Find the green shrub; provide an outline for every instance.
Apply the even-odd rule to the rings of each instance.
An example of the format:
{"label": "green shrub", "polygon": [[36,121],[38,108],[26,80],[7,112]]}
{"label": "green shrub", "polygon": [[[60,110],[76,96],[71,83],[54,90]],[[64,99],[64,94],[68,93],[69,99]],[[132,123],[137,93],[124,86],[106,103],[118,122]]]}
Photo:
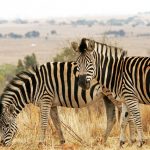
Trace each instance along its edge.
{"label": "green shrub", "polygon": [[11,79],[14,75],[16,70],[16,66],[9,64],[2,64],[4,65],[0,65],[0,90],[1,92],[4,87],[6,83],[6,81],[12,80]]}
{"label": "green shrub", "polygon": [[67,47],[65,47],[64,49],[63,47],[63,52],[59,54],[56,55],[53,59],[53,61],[61,61],[59,62],[68,61],[75,61],[77,56],[77,52],[76,54],[71,48]]}
{"label": "green shrub", "polygon": [[20,58],[18,61],[17,68],[16,69],[16,73],[18,73],[26,69],[29,69],[30,67],[38,65],[37,58],[36,60],[36,56],[33,52],[32,55],[29,55],[25,56],[23,62]]}

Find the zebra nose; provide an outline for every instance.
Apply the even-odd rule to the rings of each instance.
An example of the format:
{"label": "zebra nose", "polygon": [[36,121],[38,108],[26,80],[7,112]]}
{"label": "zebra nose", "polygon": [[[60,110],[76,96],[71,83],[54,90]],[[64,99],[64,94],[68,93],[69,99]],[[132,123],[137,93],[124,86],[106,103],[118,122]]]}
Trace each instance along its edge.
{"label": "zebra nose", "polygon": [[5,146],[5,144],[4,140],[1,140],[0,142],[0,146]]}
{"label": "zebra nose", "polygon": [[87,81],[85,73],[84,75],[80,75],[79,78],[78,82],[79,86],[85,90],[89,89],[90,87],[90,81]]}

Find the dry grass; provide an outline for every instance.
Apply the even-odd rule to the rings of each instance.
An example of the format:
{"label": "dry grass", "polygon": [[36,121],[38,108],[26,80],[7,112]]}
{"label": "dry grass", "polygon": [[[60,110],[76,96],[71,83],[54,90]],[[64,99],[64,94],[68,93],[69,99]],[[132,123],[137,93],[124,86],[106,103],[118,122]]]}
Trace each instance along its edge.
{"label": "dry grass", "polygon": [[[25,56],[30,54],[35,53],[40,64],[42,64],[48,61],[51,61],[53,57],[57,54],[61,52],[63,47],[70,46],[69,42],[86,37],[92,38],[98,41],[103,41],[103,37],[102,34],[107,31],[112,30],[119,30],[120,28],[121,27],[111,26],[105,26],[95,25],[90,28],[87,26],[80,26],[76,27],[69,25],[64,26],[54,25],[50,25],[45,23],[35,24],[31,24],[33,23],[24,25],[14,24],[8,24],[6,25],[0,24],[0,33],[5,34],[12,32],[20,34],[24,34],[29,31],[36,30],[40,32],[40,38],[30,39],[12,39],[8,38],[4,39],[0,39],[0,64],[6,63],[17,64],[18,59],[23,59],[24,57]],[[126,50],[128,50],[128,54],[131,55],[146,56],[150,56],[150,37],[142,37],[130,36],[130,33],[134,32],[134,34],[148,33],[149,31],[149,27],[145,27],[141,28],[140,26],[135,28],[133,28],[130,26],[122,26],[121,29],[123,29],[127,34],[128,32],[129,36],[123,37],[118,37],[120,38],[115,37],[107,38],[109,39],[105,41],[110,44],[114,46],[117,42],[117,46],[124,48]],[[56,35],[50,35],[50,37],[46,40],[45,41],[45,37],[52,29],[56,30],[58,34]]]}
{"label": "dry grass", "polygon": [[[73,110],[75,109],[63,108],[59,108],[59,112],[60,118],[62,122],[69,126],[83,141],[83,143],[81,143],[70,134],[73,132],[67,130],[62,125],[62,129],[66,140],[66,144],[62,146],[60,145],[59,144],[59,138],[53,125],[50,119],[46,137],[47,144],[39,147],[38,143],[40,127],[39,120],[39,109],[32,105],[27,106],[24,111],[20,113],[17,119],[19,130],[19,131],[16,137],[13,141],[13,143],[11,147],[7,148],[3,148],[1,147],[0,149],[5,150],[39,150],[43,149],[45,150],[49,149],[50,150],[113,150],[111,149],[116,150],[119,148],[119,138],[118,140],[119,134],[119,125],[117,124],[115,125],[107,142],[106,145],[101,145],[100,140],[105,130],[106,124],[106,120],[105,111],[106,110],[102,109],[103,114],[99,113],[94,110],[94,106],[91,107],[91,118],[86,108],[83,108],[78,111]],[[149,137],[150,129],[149,130],[149,125],[150,115],[148,115],[150,110],[146,106],[142,106],[142,114],[144,131],[145,135]],[[124,147],[123,149],[128,150],[135,150],[137,149],[136,144],[129,146],[127,142]],[[150,149],[150,144],[148,141],[148,143],[144,145],[142,149],[146,150]],[[103,108],[103,105],[100,106]]]}
{"label": "dry grass", "polygon": [[[45,146],[41,147],[38,146],[39,132],[40,127],[39,120],[39,110],[37,107],[30,105],[21,113],[19,115],[17,119],[18,123],[19,131],[11,147],[7,148],[0,147],[0,150],[42,150],[40,149],[49,150],[117,150],[119,143],[119,125],[117,124],[115,125],[111,134],[107,141],[105,146],[98,142],[100,138],[101,139],[106,127],[106,118],[104,108],[101,113],[96,112],[94,107],[91,108],[91,113],[90,116],[86,108],[81,109],[78,113],[73,109],[61,108],[59,110],[59,114],[62,121],[67,125],[72,128],[74,132],[89,145],[82,144],[72,137],[66,129],[62,127],[63,132],[66,140],[66,145],[62,146],[59,145],[59,138],[51,121],[48,127],[46,139],[47,143]],[[0,39],[0,64],[6,63],[17,64],[18,59],[21,59],[28,54],[35,53],[40,64],[51,61],[53,56],[54,56],[61,51],[63,47],[69,46],[68,41],[73,41],[82,37],[92,37],[96,40],[101,41],[100,35],[104,32],[110,30],[118,30],[118,27],[108,26],[101,26],[97,25],[90,28],[85,26],[80,26],[75,28],[69,25],[65,26],[51,26],[43,23],[43,24],[14,25],[0,25],[0,33],[7,34],[5,33],[13,32],[23,34],[31,30],[37,30],[41,33],[41,37],[37,39],[22,39],[18,40],[6,39]],[[129,36],[121,38],[108,38],[112,45],[116,42],[118,46],[128,50],[129,55],[133,55],[150,56],[150,41],[149,37],[141,38]],[[150,111],[148,106],[142,106],[142,119],[144,130],[145,137],[149,137],[150,131],[149,125],[150,121]],[[135,27],[134,30],[134,34],[144,33],[149,32],[149,27]],[[52,36],[47,40],[44,38],[47,33],[51,31],[51,29],[56,29],[58,35]],[[123,149],[128,150],[136,150],[137,148],[135,143],[133,146],[128,146],[128,142]],[[124,26],[122,27],[127,33],[133,32],[133,28]],[[150,142],[149,142],[143,146],[142,150],[150,150]]]}

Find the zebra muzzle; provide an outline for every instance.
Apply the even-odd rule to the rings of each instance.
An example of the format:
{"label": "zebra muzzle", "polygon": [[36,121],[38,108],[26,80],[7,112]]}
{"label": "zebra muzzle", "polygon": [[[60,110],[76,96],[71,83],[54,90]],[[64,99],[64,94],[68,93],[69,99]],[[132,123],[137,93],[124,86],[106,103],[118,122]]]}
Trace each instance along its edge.
{"label": "zebra muzzle", "polygon": [[90,81],[87,81],[86,76],[87,75],[80,75],[79,78],[78,83],[81,88],[85,90],[89,89],[90,87]]}
{"label": "zebra muzzle", "polygon": [[0,146],[5,146],[6,145],[4,141],[5,140],[1,140],[0,142]]}

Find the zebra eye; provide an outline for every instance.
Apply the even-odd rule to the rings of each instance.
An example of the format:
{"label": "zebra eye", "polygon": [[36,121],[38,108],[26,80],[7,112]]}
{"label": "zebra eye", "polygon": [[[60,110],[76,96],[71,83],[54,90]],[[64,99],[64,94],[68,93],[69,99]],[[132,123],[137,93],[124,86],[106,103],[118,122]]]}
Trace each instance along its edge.
{"label": "zebra eye", "polygon": [[10,127],[9,126],[9,124],[6,124],[6,128]]}
{"label": "zebra eye", "polygon": [[2,129],[5,133],[7,130],[7,128],[6,127],[2,127]]}

